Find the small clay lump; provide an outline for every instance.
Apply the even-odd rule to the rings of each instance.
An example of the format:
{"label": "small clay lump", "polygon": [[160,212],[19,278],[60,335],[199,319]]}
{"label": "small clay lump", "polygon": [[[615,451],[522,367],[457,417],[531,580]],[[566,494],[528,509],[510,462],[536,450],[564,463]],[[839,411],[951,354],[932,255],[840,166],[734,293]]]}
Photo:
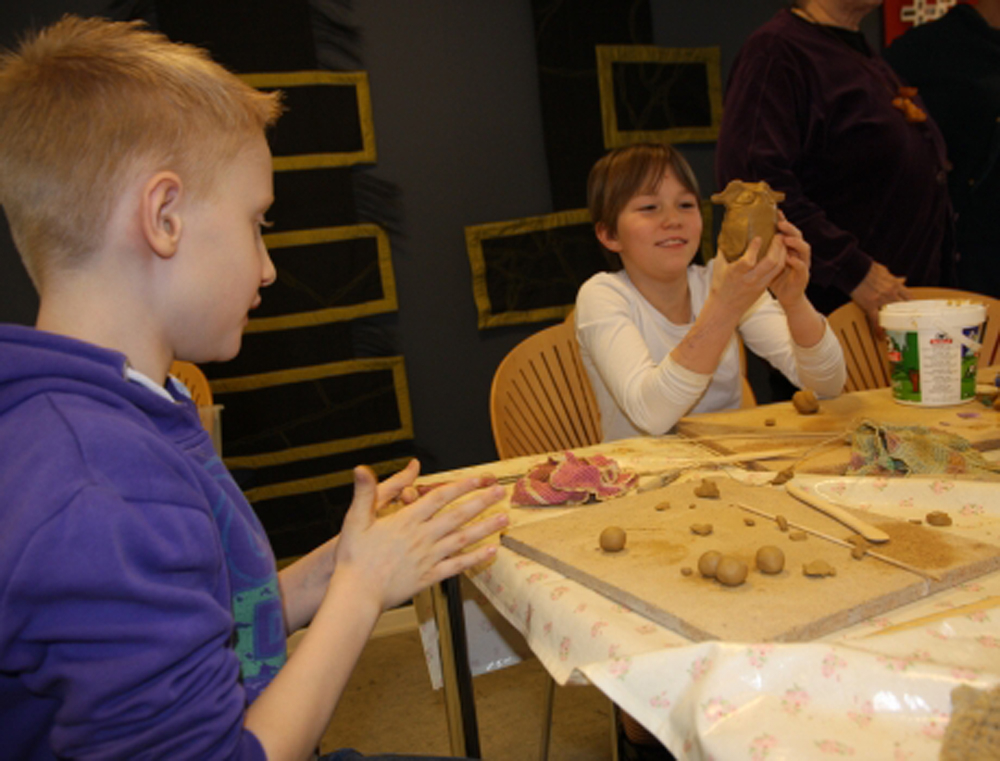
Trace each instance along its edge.
{"label": "small clay lump", "polygon": [[808,388],[795,392],[792,398],[792,403],[797,412],[802,415],[815,414],[819,409],[818,399],[813,391]]}
{"label": "small clay lump", "polygon": [[748,569],[747,564],[741,560],[728,556],[723,556],[718,563],[715,576],[718,581],[724,585],[734,587],[743,584],[747,577]]}
{"label": "small clay lump", "polygon": [[940,527],[952,525],[952,520],[949,514],[941,511],[933,511],[928,513],[925,518],[928,525]]}
{"label": "small clay lump", "polygon": [[803,565],[803,574],[812,577],[836,576],[836,569],[830,565],[827,561],[820,559],[811,561]]}
{"label": "small clay lump", "polygon": [[718,486],[714,480],[702,479],[701,483],[694,489],[695,496],[702,498],[711,498],[716,499],[720,497],[720,492]]}
{"label": "small clay lump", "polygon": [[710,550],[701,555],[698,562],[698,569],[701,574],[708,578],[715,578],[717,567],[722,557],[721,552],[714,550]]}
{"label": "small clay lump", "polygon": [[602,530],[599,539],[600,548],[606,552],[619,552],[625,547],[626,541],[626,532],[621,527],[615,526],[609,526]]}
{"label": "small clay lump", "polygon": [[756,554],[756,566],[759,571],[766,574],[778,574],[784,569],[785,561],[785,556],[783,551],[778,547],[767,545],[759,548]]}

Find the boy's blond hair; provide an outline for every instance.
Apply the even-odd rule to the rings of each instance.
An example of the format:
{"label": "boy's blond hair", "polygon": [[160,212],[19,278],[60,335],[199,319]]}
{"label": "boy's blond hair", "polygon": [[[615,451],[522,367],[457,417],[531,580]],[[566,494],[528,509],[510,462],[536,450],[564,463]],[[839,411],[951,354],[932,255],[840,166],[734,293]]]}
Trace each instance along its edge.
{"label": "boy's blond hair", "polygon": [[37,288],[52,269],[70,267],[101,246],[113,207],[124,187],[141,173],[168,169],[178,173],[190,193],[207,193],[223,165],[234,158],[255,134],[261,134],[280,114],[279,95],[257,92],[215,62],[201,49],[172,42],[138,22],[120,22],[65,16],[58,22],[24,41],[17,50],[0,54],[0,202],[6,211],[14,241]]}

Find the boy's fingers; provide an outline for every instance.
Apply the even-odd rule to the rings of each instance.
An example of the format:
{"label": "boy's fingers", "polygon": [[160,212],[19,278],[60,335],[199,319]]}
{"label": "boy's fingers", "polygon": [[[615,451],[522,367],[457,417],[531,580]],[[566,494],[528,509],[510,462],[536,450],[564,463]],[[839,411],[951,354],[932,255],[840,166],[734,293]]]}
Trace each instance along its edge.
{"label": "boy's fingers", "polygon": [[378,505],[384,505],[404,492],[412,483],[419,474],[420,466],[419,461],[412,458],[404,468],[378,484]]}
{"label": "boy's fingers", "polygon": [[496,502],[503,498],[505,491],[502,486],[495,486],[477,494],[450,510],[432,516],[426,521],[429,531],[429,535],[432,541],[437,541],[459,529]]}
{"label": "boy's fingers", "polygon": [[[427,521],[449,503],[468,493],[482,488],[488,481],[482,477],[475,477],[449,483],[436,488],[426,494],[410,506],[406,512],[414,522],[419,522]],[[493,487],[501,490],[501,496],[504,491],[502,487]]]}
{"label": "boy's fingers", "polygon": [[373,518],[374,512],[377,506],[377,496],[378,486],[377,477],[369,466],[358,466],[353,470],[354,480],[354,491],[351,505],[344,519],[345,524],[353,525],[356,523],[361,527],[367,526]]}
{"label": "boy's fingers", "polygon": [[496,554],[497,548],[494,544],[473,549],[468,552],[448,557],[436,564],[430,574],[428,583],[433,584],[460,573],[488,560]]}
{"label": "boy's fingers", "polygon": [[436,551],[440,553],[438,558],[443,558],[456,554],[469,545],[474,544],[504,528],[510,523],[507,514],[499,514],[472,523],[464,522],[442,536],[436,547]]}

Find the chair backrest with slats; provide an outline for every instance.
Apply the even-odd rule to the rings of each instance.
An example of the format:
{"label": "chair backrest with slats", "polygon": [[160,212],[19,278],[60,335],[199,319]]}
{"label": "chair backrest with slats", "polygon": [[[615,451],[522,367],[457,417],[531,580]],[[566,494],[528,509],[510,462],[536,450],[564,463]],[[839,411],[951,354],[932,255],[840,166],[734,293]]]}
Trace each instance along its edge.
{"label": "chair backrest with slats", "polygon": [[[844,352],[847,374],[845,390],[854,391],[891,386],[886,342],[875,336],[863,310],[852,301],[837,309],[828,316],[829,324],[841,343]],[[1000,363],[1000,301],[991,297],[971,292],[945,288],[915,287],[909,289],[912,299],[959,299],[977,301],[987,306],[987,316],[982,342],[983,347],[979,360],[979,367],[985,367]]]}
{"label": "chair backrest with slats", "polygon": [[573,314],[563,322],[530,336],[512,349],[500,364],[493,378],[490,402],[491,421],[496,448],[500,459],[580,447],[600,442],[602,433],[598,406],[581,359],[576,339]]}
{"label": "chair backrest with slats", "polygon": [[213,398],[208,379],[197,365],[183,361],[174,361],[169,370],[169,374],[180,380],[188,390],[195,404],[200,407],[210,407],[213,403]]}
{"label": "chair backrest with slats", "polygon": [[828,317],[828,323],[841,344],[847,372],[846,373],[845,391],[856,391],[890,386],[889,371],[885,348],[873,332],[864,311],[854,302],[849,302],[834,310]]}

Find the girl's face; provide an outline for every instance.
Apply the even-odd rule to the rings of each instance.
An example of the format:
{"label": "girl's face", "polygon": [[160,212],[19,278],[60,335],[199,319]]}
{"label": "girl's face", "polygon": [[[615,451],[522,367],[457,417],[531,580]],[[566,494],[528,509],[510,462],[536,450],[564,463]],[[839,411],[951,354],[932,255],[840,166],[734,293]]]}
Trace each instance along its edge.
{"label": "girl's face", "polygon": [[668,282],[686,276],[686,270],[700,247],[703,224],[697,197],[683,186],[671,171],[667,170],[655,189],[643,192],[631,199],[619,215],[615,234],[604,228],[597,229],[598,237],[606,248],[619,254],[626,270],[633,282],[640,281]]}

